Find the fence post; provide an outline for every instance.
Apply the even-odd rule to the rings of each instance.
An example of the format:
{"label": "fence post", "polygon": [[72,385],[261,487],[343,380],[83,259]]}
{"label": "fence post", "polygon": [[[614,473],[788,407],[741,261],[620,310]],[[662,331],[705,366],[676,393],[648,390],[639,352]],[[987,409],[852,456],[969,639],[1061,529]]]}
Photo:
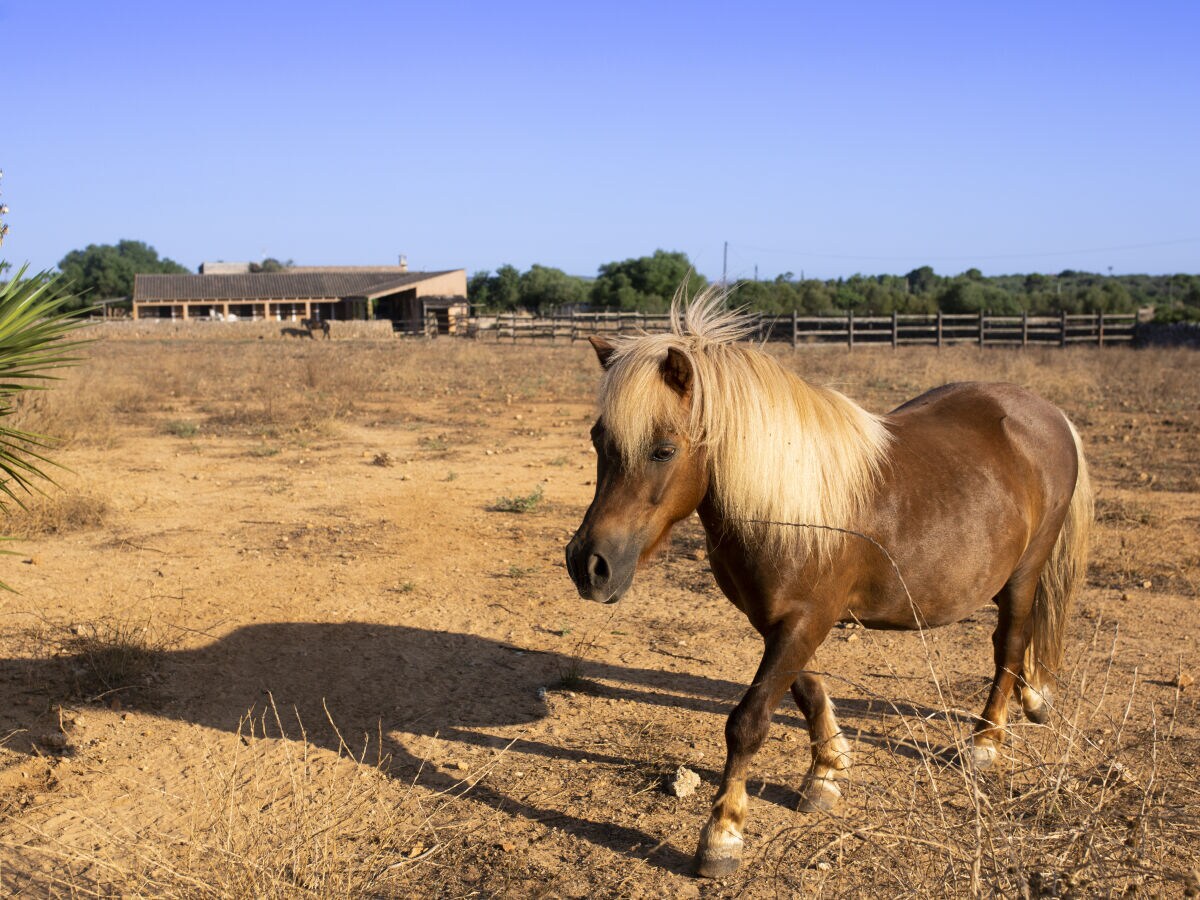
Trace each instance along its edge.
{"label": "fence post", "polygon": [[854,346],[854,314],[851,308],[847,313],[848,348],[852,350]]}
{"label": "fence post", "polygon": [[1098,346],[1102,347],[1104,344],[1104,316],[1103,312],[1097,312],[1097,336]]}
{"label": "fence post", "polygon": [[892,345],[893,349],[898,349],[898,313],[894,310],[891,315],[892,320],[891,324],[892,328]]}
{"label": "fence post", "polygon": [[1060,310],[1060,347],[1067,347],[1067,314],[1065,310]]}
{"label": "fence post", "polygon": [[792,348],[793,350],[797,349],[798,343],[798,316],[797,311],[793,308],[791,318],[792,322],[791,339]]}
{"label": "fence post", "polygon": [[985,347],[985,313],[981,310],[979,314],[979,320],[978,324],[979,332],[979,345],[981,348]]}
{"label": "fence post", "polygon": [[1021,343],[1023,349],[1028,346],[1028,310],[1024,310],[1022,313],[1022,332]]}
{"label": "fence post", "polygon": [[938,349],[941,349],[943,345],[943,313],[940,309],[937,311],[936,322],[936,345]]}

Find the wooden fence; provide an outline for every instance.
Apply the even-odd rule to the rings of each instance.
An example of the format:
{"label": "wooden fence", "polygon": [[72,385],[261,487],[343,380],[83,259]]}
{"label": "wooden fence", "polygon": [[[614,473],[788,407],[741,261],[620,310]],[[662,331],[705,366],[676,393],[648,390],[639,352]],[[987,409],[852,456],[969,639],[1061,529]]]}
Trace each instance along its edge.
{"label": "wooden fence", "polygon": [[[757,319],[756,338],[761,341],[790,342],[792,346],[817,343],[838,343],[849,347],[923,345],[940,347],[949,345],[1008,346],[1090,344],[1100,346],[1131,342],[1137,318],[1134,314],[1062,314],[1051,316],[993,316],[981,314],[893,314],[889,316],[856,316],[852,313],[842,316],[760,315]],[[452,334],[500,342],[573,342],[595,335],[614,335],[666,331],[669,317],[664,314],[589,312],[533,317],[516,313],[472,316],[452,323]]]}

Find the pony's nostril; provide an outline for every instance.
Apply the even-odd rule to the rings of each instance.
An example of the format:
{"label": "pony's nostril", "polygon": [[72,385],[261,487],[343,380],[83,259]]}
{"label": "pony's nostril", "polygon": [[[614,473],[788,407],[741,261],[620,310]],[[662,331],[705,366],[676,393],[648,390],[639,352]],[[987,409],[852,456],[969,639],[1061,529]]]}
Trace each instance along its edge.
{"label": "pony's nostril", "polygon": [[588,573],[593,584],[596,585],[602,585],[608,581],[610,577],[610,570],[606,559],[597,553],[590,556],[588,563]]}

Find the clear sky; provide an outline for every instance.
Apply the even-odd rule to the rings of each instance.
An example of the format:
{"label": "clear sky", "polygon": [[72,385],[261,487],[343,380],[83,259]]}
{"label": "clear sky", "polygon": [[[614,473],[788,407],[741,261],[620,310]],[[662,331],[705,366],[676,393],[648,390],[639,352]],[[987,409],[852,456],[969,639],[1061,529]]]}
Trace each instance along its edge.
{"label": "clear sky", "polygon": [[907,271],[926,262],[945,275],[976,266],[988,274],[1071,269],[1120,272],[1200,272],[1200,5],[1194,2],[688,3],[233,2],[0,0],[0,164],[11,229],[3,257],[50,268],[70,249],[127,238],[143,240],[189,268],[205,260],[294,259],[297,264],[388,264],[405,252],[413,269],[548,265],[587,276],[601,263],[666,249],[687,252],[703,275],[720,277],[725,240],[731,279],[804,272],[808,277]]}

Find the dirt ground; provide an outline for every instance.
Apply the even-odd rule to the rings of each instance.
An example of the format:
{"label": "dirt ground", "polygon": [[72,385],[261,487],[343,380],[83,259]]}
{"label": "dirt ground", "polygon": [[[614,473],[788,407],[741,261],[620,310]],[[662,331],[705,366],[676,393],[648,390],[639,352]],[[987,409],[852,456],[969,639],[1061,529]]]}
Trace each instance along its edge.
{"label": "dirt ground", "polygon": [[[589,347],[389,342],[101,340],[86,362],[20,412],[22,424],[61,436],[59,486],[10,516],[0,607],[0,886],[18,896],[680,896],[1181,896],[1198,888],[1197,598],[1200,581],[1200,370],[1194,352],[780,349],[783,363],[879,412],[942,382],[970,378],[1024,382],[1060,404],[1081,428],[1099,496],[1090,581],[1072,617],[1057,719],[1042,729],[1014,714],[1003,763],[986,777],[965,771],[951,757],[986,699],[993,609],[925,635],[835,629],[817,655],[856,755],[842,808],[832,817],[794,811],[809,755],[805,724],[794,707],[783,707],[753,769],[746,861],[738,875],[717,883],[691,879],[688,866],[724,760],[723,723],[757,666],[761,642],[710,580],[697,521],[682,522],[668,551],[641,572],[630,595],[612,608],[580,601],[567,577],[562,552],[592,497],[595,459],[588,438],[597,368]],[[696,794],[677,800],[662,785],[680,764],[700,774]]]}

